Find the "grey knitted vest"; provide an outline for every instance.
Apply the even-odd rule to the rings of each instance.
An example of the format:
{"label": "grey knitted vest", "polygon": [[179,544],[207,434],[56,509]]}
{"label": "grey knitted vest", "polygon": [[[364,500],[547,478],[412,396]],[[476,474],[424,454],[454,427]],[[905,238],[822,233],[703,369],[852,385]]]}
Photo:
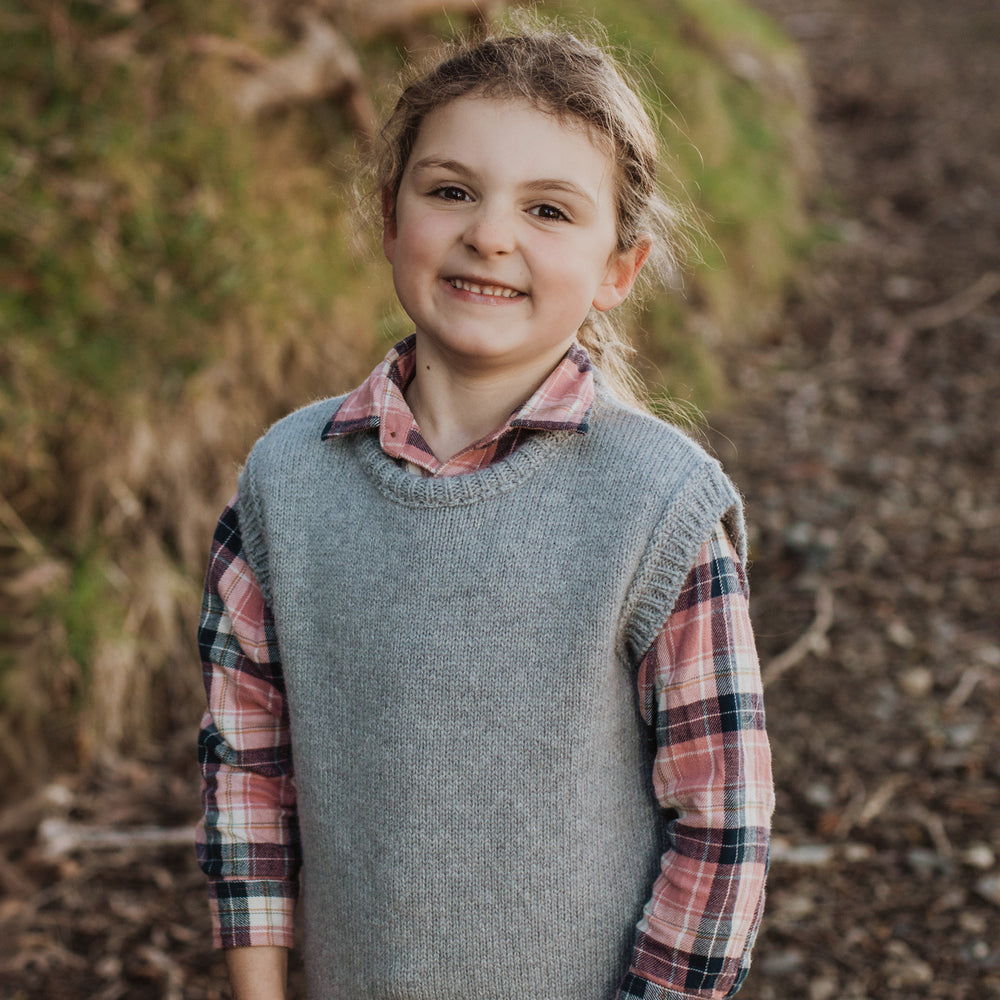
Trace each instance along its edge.
{"label": "grey knitted vest", "polygon": [[674,429],[623,407],[600,391],[588,434],[540,433],[484,472],[430,480],[407,473],[382,453],[375,432],[323,441],[320,433],[340,401],[315,403],[276,424],[256,445],[240,479],[240,520],[247,555],[274,612],[289,701],[302,843],[306,954],[311,1000],[610,1000],[627,967],[635,927],[656,875],[665,834],[651,791],[649,741],[635,707],[635,667],[667,618],[698,549],[722,517],[743,555],[742,513],[738,496],[713,459]]}

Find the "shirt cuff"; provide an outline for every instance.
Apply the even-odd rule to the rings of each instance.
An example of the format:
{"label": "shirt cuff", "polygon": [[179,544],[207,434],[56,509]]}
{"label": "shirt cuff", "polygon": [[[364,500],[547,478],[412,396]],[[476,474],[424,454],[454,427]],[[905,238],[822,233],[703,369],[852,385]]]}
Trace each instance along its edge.
{"label": "shirt cuff", "polygon": [[692,1000],[692,997],[705,996],[705,994],[680,992],[666,986],[647,980],[631,971],[625,978],[616,996],[616,1000]]}
{"label": "shirt cuff", "polygon": [[209,891],[214,945],[218,948],[232,948],[252,946],[269,946],[294,947],[294,914],[298,891],[297,883],[267,880],[244,881],[214,880],[209,882]]}

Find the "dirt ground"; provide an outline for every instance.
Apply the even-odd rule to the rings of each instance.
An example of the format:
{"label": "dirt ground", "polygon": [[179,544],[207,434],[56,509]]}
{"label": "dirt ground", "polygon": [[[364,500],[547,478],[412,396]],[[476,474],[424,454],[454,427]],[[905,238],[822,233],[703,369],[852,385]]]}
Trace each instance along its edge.
{"label": "dirt ground", "polygon": [[[738,414],[710,414],[714,446],[747,495],[752,532],[754,614],[764,666],[778,796],[768,909],[743,997],[749,1000],[982,1000],[1000,996],[1000,501],[996,440],[1000,377],[1000,9],[995,0],[761,0],[804,46],[814,78],[824,180],[818,213],[833,241],[821,245],[762,349],[727,360],[745,401]],[[71,776],[0,818],[0,995],[11,1000],[138,1000],[223,997],[221,963],[209,950],[202,881],[187,846],[166,844],[59,852],[60,818],[118,826],[184,827],[196,814],[189,750],[194,733],[180,733],[158,761],[142,761],[85,778]]]}
{"label": "dirt ground", "polygon": [[1000,998],[1000,496],[997,455],[1000,333],[1000,5],[984,0],[838,0],[821,4],[767,0],[764,5],[802,42],[814,77],[826,193],[822,216],[842,242],[822,248],[761,355],[731,359],[749,406],[741,415],[716,419],[718,451],[747,493],[755,531],[752,581],[778,787],[776,842],[767,915],[744,995],[755,1000],[778,998]]}

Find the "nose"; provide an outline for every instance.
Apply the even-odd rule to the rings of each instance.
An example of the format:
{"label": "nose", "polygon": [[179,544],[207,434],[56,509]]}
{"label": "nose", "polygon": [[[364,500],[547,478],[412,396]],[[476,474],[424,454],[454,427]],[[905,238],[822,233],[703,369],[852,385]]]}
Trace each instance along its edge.
{"label": "nose", "polygon": [[472,214],[463,235],[463,244],[477,254],[484,257],[500,256],[511,253],[515,246],[515,225],[508,212],[497,206],[480,204]]}

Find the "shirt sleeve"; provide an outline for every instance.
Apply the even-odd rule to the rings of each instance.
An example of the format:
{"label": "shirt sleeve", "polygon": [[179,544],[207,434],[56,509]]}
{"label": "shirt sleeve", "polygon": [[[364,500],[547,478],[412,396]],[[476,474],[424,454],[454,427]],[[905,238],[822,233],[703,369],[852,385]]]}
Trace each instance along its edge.
{"label": "shirt sleeve", "polygon": [[748,589],[744,570],[721,523],[701,550],[665,626],[641,662],[638,678],[640,710],[655,737],[653,788],[660,805],[672,818],[667,825],[668,843],[653,890],[638,926],[630,967],[617,1000],[677,1000],[721,998],[736,994],[748,972],[750,954],[761,919],[767,867],[770,819],[774,803],[769,747],[765,732],[761,680],[748,609]]}
{"label": "shirt sleeve", "polygon": [[199,743],[204,818],[198,832],[198,860],[208,879],[215,945],[228,948],[255,945],[293,946],[293,913],[297,896],[300,861],[293,769],[282,669],[272,614],[244,554],[238,518],[238,498],[234,498],[221,515],[212,543],[199,631],[199,642],[208,706],[201,724]]}

